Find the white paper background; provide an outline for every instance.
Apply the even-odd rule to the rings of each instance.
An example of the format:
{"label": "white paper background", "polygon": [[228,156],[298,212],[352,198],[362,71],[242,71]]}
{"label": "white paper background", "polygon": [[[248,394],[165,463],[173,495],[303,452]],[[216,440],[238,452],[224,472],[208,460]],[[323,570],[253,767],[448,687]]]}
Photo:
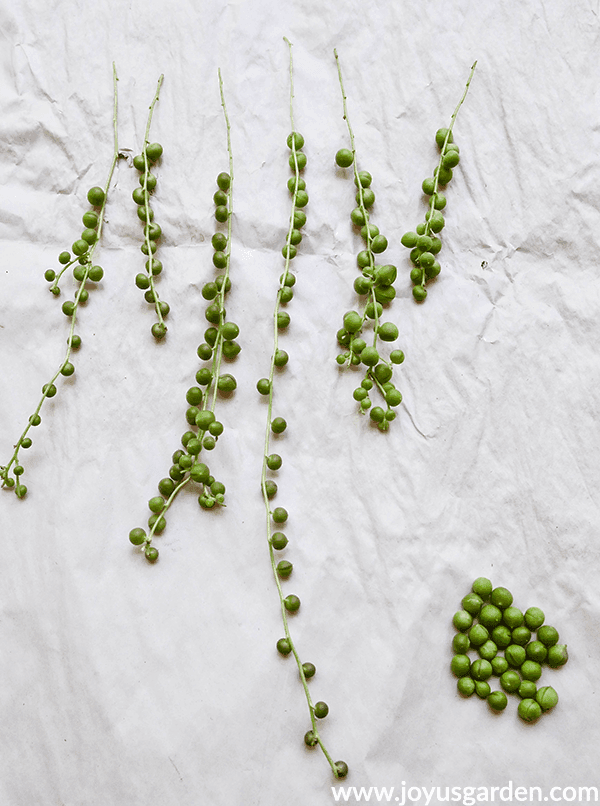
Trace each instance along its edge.
{"label": "white paper background", "polygon": [[[68,328],[59,303],[49,294],[42,274],[78,236],[88,188],[105,181],[112,153],[112,60],[119,74],[119,145],[138,154],[158,75],[166,74],[150,137],[164,145],[153,209],[163,229],[161,295],[172,306],[167,340],[157,346],[148,332],[154,319],[132,279],[142,266],[139,223],[130,197],[138,174],[120,160],[109,199],[103,241],[95,254],[107,274],[79,315],[76,372],[44,406],[32,449],[22,452],[28,497],[2,493],[3,570],[0,579],[0,801],[8,805],[332,804],[332,775],[322,755],[303,746],[309,716],[293,662],[273,649],[282,631],[267,549],[260,479],[266,408],[254,385],[269,370],[272,314],[288,217],[289,75],[286,36],[294,43],[296,128],[306,136],[308,220],[298,259],[291,327],[280,343],[292,358],[275,385],[275,413],[287,418],[289,429],[276,443],[284,459],[276,502],[290,510],[287,552],[296,569],[285,587],[304,603],[290,624],[301,655],[318,666],[310,691],[331,706],[321,734],[333,757],[347,760],[353,786],[543,786],[599,786],[594,759],[599,745],[596,671],[599,662],[598,525],[598,263],[599,233],[598,3],[351,2],[105,3],[32,1],[0,9],[0,230],[2,261],[0,276],[0,461],[5,461],[63,354]],[[169,515],[158,564],[150,567],[128,543],[127,533],[147,518],[147,505],[185,429],[185,393],[199,365],[195,351],[206,325],[200,288],[212,275],[213,192],[216,174],[228,166],[216,68],[221,67],[231,124],[235,167],[232,260],[228,316],[240,325],[243,351],[230,369],[238,379],[237,393],[218,407],[226,429],[210,459],[211,469],[227,486],[227,509],[201,512],[191,491],[181,494]],[[560,705],[532,726],[517,719],[515,697],[498,717],[481,701],[459,699],[449,670],[452,616],[475,576],[511,588],[518,606],[540,605],[569,646],[571,662],[541,679],[559,691]],[[377,199],[371,218],[390,239],[386,259],[399,265],[398,296],[388,310],[408,359],[397,374],[404,401],[388,435],[357,415],[352,393],[360,375],[337,370],[335,332],[356,299],[352,286],[361,243],[349,220],[354,192],[351,174],[334,168],[333,154],[348,142],[332,48],[340,53],[360,168],[371,171]],[[463,156],[448,195],[441,274],[422,307],[411,301],[408,258],[399,237],[424,217],[421,181],[436,165],[435,129],[448,123],[475,58],[479,65],[454,132]]]}

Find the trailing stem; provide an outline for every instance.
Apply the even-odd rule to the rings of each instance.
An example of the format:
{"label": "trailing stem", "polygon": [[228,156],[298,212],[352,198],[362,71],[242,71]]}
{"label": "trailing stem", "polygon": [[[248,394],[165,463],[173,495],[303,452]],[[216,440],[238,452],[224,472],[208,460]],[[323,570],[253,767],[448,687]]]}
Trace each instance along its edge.
{"label": "trailing stem", "polygon": [[281,580],[289,577],[292,571],[292,564],[285,560],[277,561],[275,552],[284,549],[288,542],[284,534],[274,529],[274,524],[281,525],[287,521],[288,513],[283,507],[271,508],[270,501],[277,493],[277,485],[268,476],[268,470],[278,470],[283,462],[278,454],[270,454],[272,433],[281,434],[286,428],[286,421],[280,417],[273,418],[274,383],[275,369],[286,365],[288,360],[287,353],[279,348],[279,330],[287,328],[290,316],[281,307],[292,299],[295,276],[290,270],[290,261],[296,256],[296,246],[301,240],[300,229],[307,219],[301,208],[307,204],[308,198],[305,189],[305,183],[300,174],[307,160],[301,149],[305,139],[294,129],[293,102],[294,96],[292,46],[288,39],[283,37],[289,48],[290,98],[290,118],[292,131],[287,140],[291,153],[289,163],[293,173],[288,185],[292,198],[286,243],[282,251],[285,261],[273,313],[273,348],[268,377],[260,379],[257,386],[259,392],[267,397],[267,420],[261,478],[261,487],[266,513],[266,529],[271,567],[278,592],[284,635],[277,643],[277,649],[283,655],[293,654],[308,705],[311,727],[303,739],[308,747],[319,746],[328,762],[336,778],[342,778],[348,773],[345,762],[334,762],[324,743],[319,730],[318,721],[326,716],[329,709],[324,702],[313,703],[308,681],[316,672],[312,663],[303,663],[290,632],[288,613],[296,612],[300,606],[300,600],[294,595],[285,595]]}
{"label": "trailing stem", "polygon": [[444,158],[448,144],[453,142],[453,128],[459,111],[466,98],[477,63],[476,60],[472,66],[463,94],[452,115],[450,123],[446,131],[440,148],[441,152],[437,167],[434,171],[434,179],[433,192],[429,204],[429,215],[426,222],[425,234],[430,234],[431,230],[431,217],[435,208],[435,200],[440,180],[440,172],[443,166]]}
{"label": "trailing stem", "polygon": [[442,247],[442,242],[438,235],[445,226],[445,220],[442,211],[446,206],[446,196],[439,191],[453,179],[453,168],[460,163],[459,147],[453,142],[453,128],[459,111],[466,97],[477,62],[472,65],[463,94],[452,115],[449,127],[440,129],[436,132],[435,139],[441,155],[431,177],[426,178],[422,184],[422,190],[429,198],[425,221],[416,226],[416,231],[404,233],[401,240],[404,246],[411,249],[410,258],[413,265],[410,276],[414,285],[412,291],[414,299],[418,302],[423,302],[427,296],[426,283],[439,275],[442,267],[436,257]]}
{"label": "trailing stem", "polygon": [[[375,265],[375,258],[371,247],[373,239],[371,227],[369,227],[369,214],[365,201],[365,194],[363,184],[359,175],[354,136],[347,110],[347,97],[345,93],[337,48],[334,49],[339,81],[341,90],[343,106],[343,118],[346,122],[348,130],[351,146],[354,180],[357,187],[358,205],[363,223],[366,227],[364,235],[368,264],[364,267],[374,273]],[[374,311],[373,324],[374,322],[373,345],[376,348],[377,338],[377,331],[379,320],[375,290],[375,286],[372,286],[369,292],[369,300],[373,303]],[[362,319],[362,324],[367,321],[366,307]]]}
{"label": "trailing stem", "polygon": [[[343,320],[343,327],[337,333],[338,344],[349,349],[337,356],[339,366],[356,366],[363,364],[366,368],[360,387],[354,390],[354,398],[360,405],[360,411],[364,414],[369,410],[370,418],[382,431],[386,431],[396,415],[394,408],[402,402],[402,396],[392,383],[393,365],[402,363],[405,354],[400,350],[392,350],[387,361],[382,357],[379,341],[389,342],[398,339],[398,328],[392,322],[382,322],[383,305],[390,303],[395,297],[394,282],[398,271],[394,265],[377,265],[375,256],[387,250],[388,241],[371,222],[368,209],[374,204],[375,196],[371,188],[372,176],[367,172],[358,170],[354,135],[347,112],[347,102],[337,50],[334,50],[343,105],[343,117],[347,124],[351,149],[340,149],[336,155],[336,164],[344,169],[353,165],[354,181],[357,188],[356,199],[357,207],[351,212],[351,220],[360,231],[366,246],[357,256],[357,262],[362,274],[354,281],[354,288],[359,296],[366,296],[362,313],[353,310],[346,313]],[[372,408],[369,393],[373,388],[377,389],[386,405],[386,409],[376,406]],[[363,329],[371,320],[373,328],[372,341],[369,346],[363,336]]]}
{"label": "trailing stem", "polygon": [[213,237],[213,264],[224,272],[204,285],[202,291],[203,297],[211,303],[206,311],[206,317],[211,325],[205,332],[205,341],[198,348],[198,357],[210,364],[196,372],[197,386],[190,387],[185,395],[187,403],[186,420],[192,428],[184,433],[181,439],[182,448],[173,454],[169,476],[158,483],[159,495],[149,500],[151,514],[148,521],[149,533],[139,527],[132,530],[129,535],[130,542],[142,549],[148,561],[153,562],[158,558],[158,551],[152,544],[154,536],[162,533],[166,525],[165,516],[180,492],[191,481],[202,485],[198,501],[205,510],[224,503],[225,486],[211,475],[207,464],[199,460],[202,451],[213,451],[224,426],[216,419],[215,412],[218,392],[229,395],[237,386],[235,378],[229,373],[221,375],[222,359],[234,359],[241,348],[235,339],[240,330],[235,323],[226,321],[225,296],[231,285],[229,276],[231,251],[233,168],[230,125],[226,107],[220,69],[218,73],[221,103],[226,124],[229,173],[222,172],[217,178],[218,189],[215,198],[217,220],[227,223],[227,235],[218,231]]}
{"label": "trailing stem", "polygon": [[[52,377],[42,388],[42,396],[27,425],[16,444],[14,452],[8,463],[0,468],[0,477],[3,487],[13,489],[19,498],[24,498],[28,488],[20,481],[25,470],[19,461],[19,453],[21,449],[28,449],[33,443],[28,435],[32,427],[38,426],[41,422],[40,412],[46,399],[53,397],[58,392],[55,382],[61,375],[67,377],[73,374],[75,369],[70,360],[72,351],[77,350],[81,344],[81,338],[75,334],[75,328],[79,306],[88,300],[87,282],[99,282],[103,276],[103,269],[99,266],[94,266],[92,258],[101,236],[108,192],[119,156],[117,124],[117,85],[118,79],[114,62],[113,65],[113,117],[114,149],[112,162],[104,188],[96,187],[90,189],[87,195],[88,200],[95,209],[84,214],[83,219],[85,226],[81,239],[73,243],[72,247],[75,257],[66,251],[59,254],[59,262],[62,268],[57,275],[52,269],[46,270],[45,277],[51,283],[50,290],[56,297],[60,294],[59,281],[66,269],[76,264],[73,273],[78,284],[74,300],[63,303],[62,310],[70,321],[65,357]],[[9,475],[12,467],[13,476]]]}
{"label": "trailing stem", "polygon": [[145,291],[145,300],[154,306],[158,320],[151,328],[152,334],[157,341],[162,340],[168,331],[163,319],[169,314],[169,305],[159,299],[154,280],[162,271],[162,263],[153,257],[158,247],[157,243],[162,233],[161,228],[154,221],[154,213],[150,206],[150,196],[157,184],[156,176],[150,172],[150,169],[162,155],[163,149],[160,143],[150,143],[149,137],[154,109],[159,99],[160,91],[164,78],[162,73],[158,80],[156,92],[149,108],[142,153],[134,158],[134,165],[140,172],[140,187],[133,192],[133,199],[138,205],[138,216],[144,225],[144,241],[140,250],[149,257],[145,265],[146,272],[136,275],[136,285]]}

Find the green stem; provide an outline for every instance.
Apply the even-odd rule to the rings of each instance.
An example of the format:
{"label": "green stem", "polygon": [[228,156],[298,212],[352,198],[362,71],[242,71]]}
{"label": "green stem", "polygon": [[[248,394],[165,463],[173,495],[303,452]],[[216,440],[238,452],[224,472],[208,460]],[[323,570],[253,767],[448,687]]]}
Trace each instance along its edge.
{"label": "green stem", "polygon": [[[351,143],[351,148],[353,156],[353,168],[355,180],[358,189],[359,199],[359,206],[365,222],[366,230],[366,250],[369,256],[369,269],[374,270],[375,265],[371,245],[372,240],[369,227],[369,214],[364,202],[364,190],[360,181],[359,173],[357,164],[354,135],[349,119],[347,109],[347,99],[344,88],[339,57],[335,48],[334,55],[336,60],[338,75],[342,96],[344,113],[343,117],[347,125]],[[374,288],[372,288],[370,294],[374,307],[375,316],[374,323],[374,339],[373,346],[376,347],[377,341],[377,329],[378,325],[377,302],[375,296]],[[363,323],[366,319],[366,313],[363,317]]]}
{"label": "green stem", "polygon": [[267,491],[267,460],[270,450],[271,427],[273,408],[273,391],[275,368],[275,360],[278,350],[278,318],[281,302],[281,296],[289,274],[290,249],[296,203],[300,173],[298,164],[293,113],[293,72],[292,43],[285,37],[283,37],[289,48],[290,92],[291,147],[293,158],[295,181],[286,243],[285,268],[281,278],[273,313],[273,347],[268,378],[269,384],[267,407],[267,420],[265,432],[264,449],[261,477],[261,487],[266,513],[266,532],[272,571],[278,593],[284,633],[295,659],[308,707],[311,721],[312,731],[335,776],[338,777],[337,769],[321,738],[316,722],[312,700],[306,677],[298,651],[290,633],[287,611],[284,602],[285,598],[278,572],[274,550],[271,542],[272,538],[271,508]]}
{"label": "green stem", "polygon": [[75,257],[66,264],[63,267],[58,273],[49,288],[50,292],[54,289],[58,288],[60,279],[68,268],[69,268],[74,264],[78,262],[78,257]]}
{"label": "green stem", "polygon": [[[118,146],[118,134],[117,123],[118,105],[117,90],[118,78],[114,61],[113,63],[113,131],[114,149],[113,158],[108,176],[104,186],[104,201],[101,207],[98,219],[97,232],[97,238],[86,254],[89,258],[89,263],[91,264],[94,251],[101,238],[102,230],[104,222],[104,217],[109,188],[116,165],[120,156]],[[58,282],[66,270],[79,261],[76,256],[66,264],[57,275],[49,289],[58,287]]]}
{"label": "green stem", "polygon": [[277,315],[279,311],[281,296],[281,291],[289,274],[290,252],[291,240],[294,227],[294,217],[296,210],[296,202],[300,177],[300,171],[298,163],[295,141],[295,134],[293,110],[294,87],[293,82],[293,68],[292,43],[285,37],[283,37],[289,48],[290,103],[290,110],[289,108],[292,136],[292,151],[294,166],[294,188],[286,242],[286,251],[283,278],[281,287],[277,297],[274,320],[275,328],[273,362],[272,370],[274,367],[274,363],[278,342]]}
{"label": "green stem", "polygon": [[233,200],[233,185],[234,181],[230,123],[226,106],[221,72],[219,67],[218,73],[220,97],[226,126],[227,144],[230,177],[228,214],[227,221],[227,242],[226,263],[224,271],[224,278],[218,296],[220,311],[219,325],[212,367],[212,398],[210,410],[213,411],[216,404],[216,397],[218,389],[218,381],[222,359],[224,314],[226,288],[229,277],[230,266]]}
{"label": "green stem", "polygon": [[[105,209],[107,201],[109,188],[119,156],[117,122],[118,103],[117,98],[117,85],[118,79],[114,62],[113,63],[113,116],[114,150],[113,157],[105,186],[104,200],[101,206],[97,231],[98,237],[86,253],[86,269],[75,296],[73,312],[71,318],[66,354],[58,369],[46,385],[46,390],[43,394],[34,412],[30,417],[26,427],[15,446],[15,450],[7,465],[0,467],[0,478],[4,487],[8,483],[10,467],[14,464],[18,464],[18,456],[23,442],[32,426],[32,420],[37,417],[47,397],[47,391],[61,373],[68,362],[72,349],[72,344],[77,314],[81,296],[85,286],[92,263],[92,257],[100,239]],[[16,491],[21,490],[20,477],[16,477]],[[73,260],[60,272],[61,276],[66,268],[77,261]]]}
{"label": "green stem", "polygon": [[374,269],[374,261],[370,246],[372,240],[369,229],[369,214],[364,204],[364,194],[362,185],[360,181],[357,163],[354,135],[349,119],[347,111],[347,99],[344,88],[339,57],[335,48],[334,55],[336,60],[338,75],[342,96],[344,113],[343,117],[346,122],[351,142],[351,149],[353,156],[353,168],[355,180],[358,189],[359,197],[359,206],[363,215],[365,223],[367,235],[366,241],[369,258],[370,268]]}
{"label": "green stem", "polygon": [[[230,125],[224,97],[222,77],[219,68],[218,72],[221,102],[224,114],[227,132],[227,144],[229,163],[229,171],[231,180],[229,190],[229,211],[227,227],[227,243],[226,264],[224,272],[224,279],[218,297],[221,310],[217,339],[214,347],[212,367],[212,379],[203,396],[202,410],[208,410],[214,413],[218,388],[218,380],[222,358],[223,337],[222,330],[224,322],[223,314],[225,289],[229,275],[230,264],[232,223],[231,225],[233,177],[233,158],[231,144]],[[191,478],[189,474],[179,482],[166,501],[165,505],[150,530],[145,541],[140,548],[143,552],[151,544],[161,517],[165,516],[170,507],[179,493],[190,482]],[[198,431],[198,438],[201,442],[207,431]],[[199,462],[199,454],[194,457],[194,465]]]}
{"label": "green stem", "polygon": [[187,484],[191,478],[188,474],[184,479],[180,481],[166,501],[165,505],[158,515],[146,538],[145,542],[141,545],[140,549],[143,551],[151,544],[156,531],[160,523],[160,519],[164,517],[172,504],[179,493]]}
{"label": "green stem", "polygon": [[[371,246],[372,239],[369,227],[369,214],[364,203],[364,190],[360,180],[357,162],[354,136],[347,110],[347,99],[344,88],[339,58],[336,48],[334,50],[343,104],[343,117],[347,124],[351,145],[355,183],[358,189],[359,205],[366,227],[366,248],[369,258],[369,269],[374,273],[375,263]],[[373,283],[369,293],[370,300],[373,306],[374,315],[373,322],[373,347],[377,349],[379,323],[378,304],[375,293],[375,287]],[[377,382],[370,369],[365,375],[375,382],[385,400],[385,393],[381,384]],[[348,362],[350,364],[354,353],[350,347]],[[366,310],[367,304],[362,316],[363,325],[367,318]],[[361,413],[367,413],[361,409]]]}
{"label": "green stem", "polygon": [[[478,61],[475,61],[472,66],[470,72],[463,94],[452,115],[449,127],[443,144],[440,151],[440,156],[437,169],[434,173],[434,185],[433,192],[430,198],[429,205],[429,210],[428,219],[426,216],[426,225],[425,234],[429,236],[430,230],[430,219],[434,209],[436,195],[438,190],[439,172],[442,166],[442,162],[447,144],[451,136],[453,127],[460,109],[465,99]],[[423,279],[423,284],[425,280],[425,273],[423,270]]]}
{"label": "green stem", "polygon": [[160,307],[160,300],[155,288],[154,277],[151,269],[154,254],[152,250],[152,244],[149,235],[151,219],[150,220],[149,192],[147,186],[147,180],[149,172],[149,165],[146,148],[149,143],[149,136],[154,108],[159,99],[160,90],[164,79],[164,74],[161,74],[158,80],[157,87],[154,97],[150,105],[147,121],[144,139],[143,154],[145,167],[143,188],[144,192],[146,221],[146,233],[145,240],[148,253],[148,261],[150,268],[147,272],[154,300],[154,304],[159,324],[163,325],[166,328]]}

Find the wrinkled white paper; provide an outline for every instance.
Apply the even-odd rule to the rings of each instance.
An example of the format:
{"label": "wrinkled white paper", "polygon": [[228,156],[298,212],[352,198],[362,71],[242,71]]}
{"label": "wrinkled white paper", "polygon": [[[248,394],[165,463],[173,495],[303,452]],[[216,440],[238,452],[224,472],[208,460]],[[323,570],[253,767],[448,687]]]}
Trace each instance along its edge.
{"label": "wrinkled white paper", "polygon": [[[272,442],[284,459],[274,503],[289,510],[287,557],[296,569],[283,588],[303,602],[290,624],[300,655],[317,666],[310,693],[331,706],[321,734],[331,756],[349,763],[348,786],[402,787],[465,787],[600,787],[591,751],[600,741],[594,679],[599,660],[598,527],[599,388],[598,4],[389,3],[277,2],[81,4],[31,1],[0,10],[2,45],[0,96],[0,374],[0,465],[6,461],[64,353],[69,324],[59,307],[74,292],[69,280],[56,300],[42,276],[79,235],[88,187],[105,184],[113,151],[113,60],[118,74],[118,137],[123,154],[139,154],[158,76],[165,76],[150,135],[164,146],[153,205],[162,233],[160,294],[171,306],[165,342],[152,340],[153,314],[133,280],[146,260],[140,251],[141,228],[131,196],[139,177],[125,159],[116,165],[97,257],[106,275],[79,312],[76,372],[45,405],[29,451],[22,451],[27,498],[2,490],[0,801],[7,806],[333,804],[331,771],[322,753],[302,743],[311,721],[294,662],[274,650],[284,631],[269,561],[260,480],[267,407],[254,386],[270,367],[273,310],[289,216],[289,69],[286,35],[294,45],[294,126],[305,136],[308,223],[293,268],[297,275],[290,327],[279,339],[291,360],[275,381],[274,414],[287,419],[287,432]],[[225,509],[203,512],[190,489],[181,494],[170,512],[153,567],[128,542],[129,529],[146,524],[147,506],[185,430],[185,394],[200,364],[195,352],[207,325],[200,288],[211,277],[215,176],[229,167],[217,72],[220,66],[229,115],[234,163],[232,255],[228,318],[239,323],[242,352],[226,369],[237,377],[237,392],[217,405],[225,430],[208,463],[227,488]],[[542,675],[560,694],[559,706],[531,726],[518,719],[513,695],[505,712],[494,716],[482,700],[461,700],[449,671],[452,615],[478,575],[511,589],[519,607],[540,606],[570,649],[568,666]],[[395,373],[404,400],[387,435],[359,415],[352,393],[363,375],[338,368],[335,332],[357,300],[353,287],[361,239],[349,220],[355,190],[351,172],[335,168],[334,153],[349,144],[333,50],[339,52],[360,169],[371,171],[376,199],[371,218],[390,241],[385,260],[398,266],[397,296],[384,315],[398,326],[406,361]],[[440,275],[422,306],[412,300],[408,254],[399,238],[425,217],[421,182],[436,166],[435,130],[448,123],[476,58],[478,67],[453,131],[463,157],[448,191]]]}

